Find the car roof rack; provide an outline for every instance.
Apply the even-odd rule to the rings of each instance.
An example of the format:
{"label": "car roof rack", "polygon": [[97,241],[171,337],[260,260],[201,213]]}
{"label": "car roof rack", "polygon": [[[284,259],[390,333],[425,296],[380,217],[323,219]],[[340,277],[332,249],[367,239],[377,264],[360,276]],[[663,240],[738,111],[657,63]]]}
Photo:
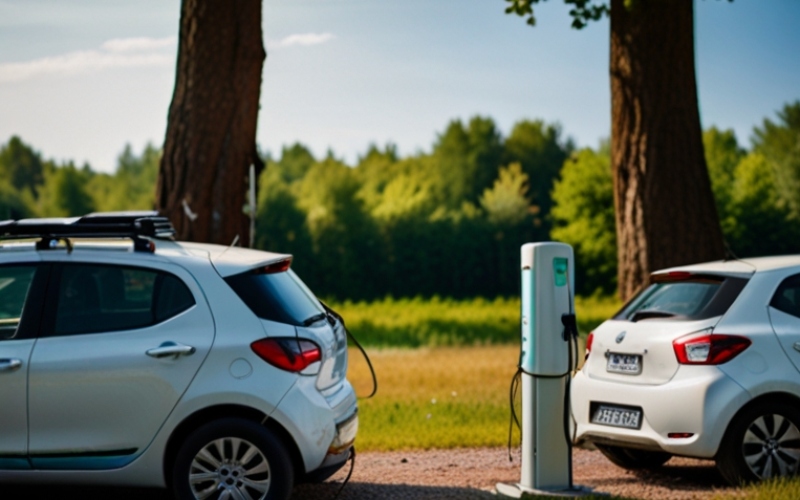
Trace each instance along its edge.
{"label": "car roof rack", "polygon": [[68,249],[72,249],[68,238],[131,238],[137,251],[154,251],[154,246],[150,239],[173,239],[176,232],[170,221],[155,211],[128,211],[126,212],[100,212],[72,218],[50,218],[9,220],[0,222],[0,240],[40,238],[36,245],[37,250],[43,250],[55,248],[59,240],[64,240],[67,244]]}

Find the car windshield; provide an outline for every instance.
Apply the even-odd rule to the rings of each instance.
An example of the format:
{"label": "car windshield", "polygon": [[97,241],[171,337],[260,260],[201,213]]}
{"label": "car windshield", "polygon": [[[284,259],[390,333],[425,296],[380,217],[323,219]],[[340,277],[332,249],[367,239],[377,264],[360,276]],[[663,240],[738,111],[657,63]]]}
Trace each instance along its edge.
{"label": "car windshield", "polygon": [[725,313],[747,283],[748,279],[739,277],[710,275],[700,275],[684,276],[678,279],[663,275],[653,277],[654,282],[628,302],[613,318],[618,320],[637,321],[652,319],[698,320],[719,316]]}
{"label": "car windshield", "polygon": [[293,271],[290,269],[284,272],[270,273],[248,272],[228,277],[225,280],[249,308],[259,317],[263,319],[300,326],[306,326],[316,321],[326,318],[324,309],[316,297]]}

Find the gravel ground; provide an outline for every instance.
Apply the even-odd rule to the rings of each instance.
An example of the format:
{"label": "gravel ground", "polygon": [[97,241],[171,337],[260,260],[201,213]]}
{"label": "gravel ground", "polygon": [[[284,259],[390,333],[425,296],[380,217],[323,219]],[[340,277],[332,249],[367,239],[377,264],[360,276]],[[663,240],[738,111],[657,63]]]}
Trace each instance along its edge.
{"label": "gravel ground", "polygon": [[[417,451],[380,453],[376,452],[358,454],[351,479],[339,496],[340,500],[411,500],[458,499],[462,500],[497,499],[492,492],[497,482],[514,483],[519,481],[519,455],[514,456],[514,462],[509,462],[506,448],[485,448],[477,449]],[[673,457],[658,473],[631,473],[613,465],[597,451],[575,450],[573,456],[574,484],[590,487],[595,491],[639,499],[710,499],[717,493],[737,491],[726,485],[713,466],[712,462]],[[97,499],[131,500],[145,498],[149,500],[167,500],[171,496],[164,490],[57,487],[26,486],[3,487],[2,499],[48,499],[66,497]],[[292,500],[333,500],[349,470],[349,465],[323,484],[296,486]]]}
{"label": "gravel ground", "polygon": [[[515,455],[514,462],[509,462],[506,449],[500,448],[444,450],[358,454],[351,480],[339,496],[340,500],[404,499],[426,500],[443,499],[496,499],[492,492],[497,482],[514,483],[520,480],[519,457]],[[575,484],[592,488],[596,492],[600,492],[640,499],[709,499],[719,493],[737,491],[728,487],[716,471],[712,462],[673,457],[658,473],[632,473],[613,465],[597,451],[575,450],[573,456],[573,475]],[[293,500],[319,500],[333,498],[347,472],[348,466],[322,485],[300,485],[295,489]]]}

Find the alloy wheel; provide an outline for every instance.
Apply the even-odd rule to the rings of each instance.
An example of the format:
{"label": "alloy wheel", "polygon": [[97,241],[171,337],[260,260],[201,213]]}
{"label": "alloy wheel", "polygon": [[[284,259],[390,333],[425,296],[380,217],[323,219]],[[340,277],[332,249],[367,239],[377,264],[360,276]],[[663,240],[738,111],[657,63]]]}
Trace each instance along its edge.
{"label": "alloy wheel", "polygon": [[750,424],[745,432],[742,444],[743,457],[750,470],[758,477],[764,479],[775,477],[792,475],[797,473],[800,460],[800,432],[793,422],[783,416],[775,414],[766,414],[758,417]]}
{"label": "alloy wheel", "polygon": [[189,469],[189,484],[196,499],[201,500],[211,499],[224,500],[260,500],[265,499],[270,488],[272,476],[269,463],[264,454],[258,447],[246,440],[233,437],[226,437],[213,440],[200,449],[193,459]]}

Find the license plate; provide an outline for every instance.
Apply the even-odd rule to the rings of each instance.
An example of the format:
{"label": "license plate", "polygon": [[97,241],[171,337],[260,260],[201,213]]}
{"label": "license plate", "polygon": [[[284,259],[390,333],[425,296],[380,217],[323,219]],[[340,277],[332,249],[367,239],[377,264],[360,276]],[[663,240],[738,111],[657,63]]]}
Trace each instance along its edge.
{"label": "license plate", "polygon": [[641,373],[642,369],[641,355],[636,355],[613,353],[609,353],[607,361],[607,371],[610,372],[631,375],[637,375]]}
{"label": "license plate", "polygon": [[641,428],[641,415],[642,413],[640,409],[625,408],[606,405],[597,405],[591,419],[592,423],[626,428],[637,429]]}

